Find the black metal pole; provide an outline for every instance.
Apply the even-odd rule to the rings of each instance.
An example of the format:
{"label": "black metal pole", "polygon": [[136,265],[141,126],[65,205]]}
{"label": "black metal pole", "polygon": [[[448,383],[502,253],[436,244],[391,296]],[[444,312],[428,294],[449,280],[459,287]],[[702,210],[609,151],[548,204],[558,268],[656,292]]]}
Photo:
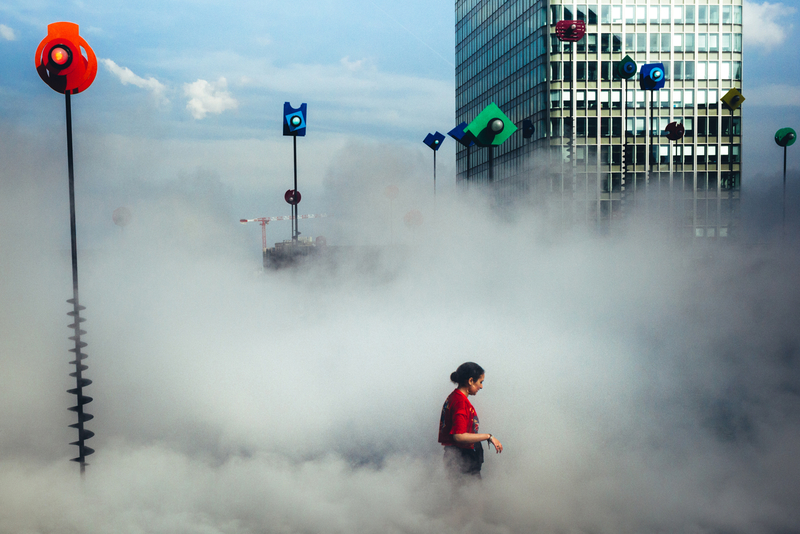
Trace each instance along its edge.
{"label": "black metal pole", "polygon": [[469,185],[470,175],[470,159],[471,147],[469,144],[467,147],[467,156],[466,154],[467,161],[466,176],[467,182]]}
{"label": "black metal pole", "polygon": [[73,318],[74,323],[68,326],[74,330],[74,335],[68,339],[75,341],[75,346],[70,351],[75,353],[75,360],[70,363],[75,365],[75,371],[69,375],[76,377],[76,388],[67,392],[77,395],[77,405],[69,409],[76,412],[78,416],[78,423],[69,426],[78,429],[78,440],[70,444],[79,446],[79,456],[72,460],[79,463],[81,476],[85,475],[86,456],[95,452],[84,445],[84,441],[94,435],[91,431],[84,429],[84,422],[90,420],[94,416],[84,413],[83,406],[91,402],[91,398],[83,395],[82,387],[90,385],[91,381],[82,377],[82,371],[89,368],[81,363],[86,357],[80,350],[87,345],[81,339],[81,335],[87,333],[80,328],[80,323],[86,320],[80,317],[80,311],[84,309],[79,303],[77,251],[73,153],[71,103],[70,92],[65,92],[65,98],[69,191],[72,271],[73,285],[73,298],[66,301],[73,305],[73,310],[67,314]]}
{"label": "black metal pole", "polygon": [[[296,145],[297,136],[295,135],[291,137],[293,137],[293,152],[294,174],[294,189],[296,195],[297,193],[297,143]],[[293,234],[292,239],[296,242],[298,238],[299,232],[299,228],[297,216],[297,203],[295,203],[292,208],[293,222]]]}
{"label": "black metal pole", "polygon": [[69,194],[70,210],[71,249],[72,263],[73,287],[73,296],[77,304],[78,294],[78,274],[77,255],[76,232],[75,198],[74,189],[74,176],[73,153],[72,128],[71,105],[71,96],[69,92],[65,92],[66,116],[67,151],[68,163]]}
{"label": "black metal pole", "polygon": [[433,164],[434,170],[433,176],[434,196],[434,203],[436,199],[436,150],[434,150],[433,153],[433,158],[434,166]]}
{"label": "black metal pole", "polygon": [[787,151],[788,145],[784,147],[783,173],[783,216],[782,233],[785,238],[786,207],[786,180],[787,158]]}
{"label": "black metal pole", "polygon": [[490,183],[493,183],[493,147],[494,146],[490,145],[487,147],[488,151],[488,157],[489,173],[489,177],[488,179]]}

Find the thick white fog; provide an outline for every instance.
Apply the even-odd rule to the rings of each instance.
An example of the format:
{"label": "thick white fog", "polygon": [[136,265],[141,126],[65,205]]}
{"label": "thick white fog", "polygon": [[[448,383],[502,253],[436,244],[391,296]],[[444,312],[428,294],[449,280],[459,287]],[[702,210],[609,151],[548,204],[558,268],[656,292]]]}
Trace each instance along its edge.
{"label": "thick white fog", "polygon": [[[143,189],[126,186],[133,220],[124,230],[104,231],[90,227],[119,205],[78,207],[80,273],[89,385],[93,456],[81,481],[75,456],[72,406],[67,298],[71,296],[65,177],[60,158],[23,159],[7,166],[0,183],[0,327],[4,386],[0,391],[0,533],[453,533],[465,530],[486,533],[782,533],[800,531],[800,464],[800,339],[797,241],[773,238],[703,246],[673,240],[656,226],[634,225],[605,237],[580,229],[558,233],[523,208],[501,219],[478,191],[463,194],[444,188],[433,204],[429,152],[349,144],[333,160],[317,201],[336,217],[300,223],[305,236],[325,234],[330,244],[354,246],[339,259],[276,272],[260,270],[260,228],[242,226],[230,204],[232,186],[202,172]],[[482,483],[454,494],[443,475],[436,433],[441,404],[453,387],[448,376],[463,361],[476,361],[486,369],[485,388],[473,399],[484,431],[496,434],[506,447],[502,455],[487,454]],[[402,218],[412,208],[423,213],[423,225],[410,230]],[[382,191],[395,183],[402,193],[391,205]],[[283,239],[289,228],[269,225],[270,240]]]}

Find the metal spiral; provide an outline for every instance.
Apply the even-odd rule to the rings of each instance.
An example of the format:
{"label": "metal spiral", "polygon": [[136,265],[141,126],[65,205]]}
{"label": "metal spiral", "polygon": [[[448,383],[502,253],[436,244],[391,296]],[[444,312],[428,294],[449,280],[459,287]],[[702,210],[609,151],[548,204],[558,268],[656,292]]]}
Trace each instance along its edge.
{"label": "metal spiral", "polygon": [[89,368],[81,362],[89,357],[82,352],[82,348],[86,347],[87,343],[81,341],[81,336],[87,333],[80,328],[80,323],[85,322],[86,319],[80,317],[80,311],[86,308],[79,305],[77,296],[66,301],[73,305],[73,311],[66,313],[74,319],[74,323],[67,326],[75,331],[75,335],[68,338],[75,342],[75,348],[68,350],[75,353],[75,360],[68,363],[75,365],[75,371],[69,375],[76,378],[76,388],[66,391],[77,396],[77,405],[68,409],[77,413],[78,417],[78,422],[68,427],[78,429],[78,440],[69,444],[79,447],[78,457],[70,460],[80,463],[82,474],[85,469],[87,456],[95,452],[92,448],[85,446],[85,440],[95,436],[93,432],[84,428],[84,423],[93,419],[93,415],[84,412],[84,406],[93,401],[91,397],[83,395],[83,388],[91,384],[91,380],[82,377],[82,372]]}

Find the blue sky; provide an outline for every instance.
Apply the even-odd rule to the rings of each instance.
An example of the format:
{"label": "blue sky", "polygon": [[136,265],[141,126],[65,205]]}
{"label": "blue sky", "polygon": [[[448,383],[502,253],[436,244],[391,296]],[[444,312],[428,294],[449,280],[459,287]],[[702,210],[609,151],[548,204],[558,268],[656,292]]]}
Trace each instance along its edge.
{"label": "blue sky", "polygon": [[[282,215],[287,209],[281,198],[291,179],[290,140],[281,136],[282,102],[309,103],[309,135],[299,141],[300,181],[304,212],[331,211],[319,194],[337,159],[351,149],[365,156],[379,146],[410,166],[407,188],[428,189],[431,154],[421,141],[428,132],[449,130],[454,120],[454,11],[452,2],[325,1],[271,2],[240,2],[229,8],[217,2],[4,2],[0,9],[0,125],[12,136],[23,135],[30,152],[45,141],[58,144],[57,133],[63,132],[63,100],[39,80],[33,67],[33,54],[50,21],[75,21],[101,61],[96,82],[74,100],[77,172],[87,198],[112,205],[129,203],[135,184],[154,186],[202,171],[227,187],[235,217]],[[800,48],[797,41],[798,9],[791,3],[747,3],[745,11],[745,180],[757,185],[780,152],[770,138],[779,127],[800,125]],[[446,141],[438,157],[439,189],[452,188],[454,144]],[[373,171],[375,185],[393,180],[385,168]],[[52,163],[55,169],[62,154],[54,151]]]}

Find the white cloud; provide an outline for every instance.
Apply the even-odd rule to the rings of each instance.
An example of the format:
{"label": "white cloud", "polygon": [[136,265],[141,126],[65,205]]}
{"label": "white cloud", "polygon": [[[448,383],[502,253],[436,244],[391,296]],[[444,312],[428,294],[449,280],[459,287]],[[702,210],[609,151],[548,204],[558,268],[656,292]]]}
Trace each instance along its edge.
{"label": "white cloud", "polygon": [[16,35],[15,31],[11,28],[3,24],[0,24],[0,37],[8,41],[12,41],[16,40]]}
{"label": "white cloud", "polygon": [[748,106],[770,106],[791,107],[800,107],[800,87],[784,84],[774,84],[750,88],[746,97]]}
{"label": "white cloud", "polygon": [[238,101],[227,91],[227,82],[225,78],[221,77],[216,83],[211,83],[205,80],[200,79],[193,83],[184,85],[184,94],[191,99],[187,104],[187,108],[196,119],[202,119],[209,113],[219,114],[226,110],[238,108]]}
{"label": "white cloud", "polygon": [[745,1],[743,15],[744,23],[744,37],[746,45],[758,47],[769,50],[783,43],[791,32],[793,25],[786,22],[788,18],[796,12],[796,8],[779,3],[773,3],[765,2],[761,4]]}
{"label": "white cloud", "polygon": [[135,74],[128,67],[121,67],[112,60],[108,59],[102,59],[101,61],[112,74],[116,76],[123,85],[130,84],[151,91],[156,99],[160,103],[167,103],[168,101],[164,95],[166,88],[161,82],[152,77],[145,79]]}

